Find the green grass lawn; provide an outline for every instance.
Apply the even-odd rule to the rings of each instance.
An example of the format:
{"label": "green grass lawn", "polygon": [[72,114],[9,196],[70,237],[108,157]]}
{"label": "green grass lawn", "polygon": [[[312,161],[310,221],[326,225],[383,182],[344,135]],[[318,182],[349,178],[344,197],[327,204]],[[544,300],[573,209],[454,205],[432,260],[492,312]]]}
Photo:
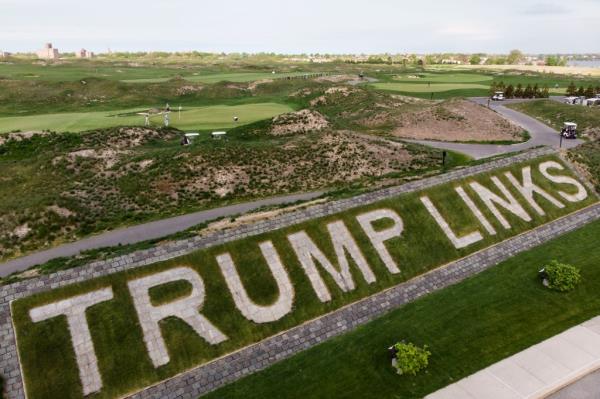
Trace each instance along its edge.
{"label": "green grass lawn", "polygon": [[278,72],[273,75],[271,71],[255,72],[223,72],[202,70],[198,67],[182,69],[177,67],[144,65],[135,67],[126,65],[113,64],[106,62],[83,60],[72,60],[66,63],[59,63],[37,64],[29,62],[0,63],[0,77],[18,80],[49,81],[74,81],[91,77],[137,83],[149,83],[164,82],[177,76],[181,76],[191,81],[206,83],[216,83],[221,81],[246,82],[270,78],[281,78],[289,76],[300,76],[308,72]]}
{"label": "green grass lawn", "polygon": [[[566,203],[565,209],[558,209],[544,202],[545,216],[539,216],[521,201],[534,220],[529,223],[503,212],[513,227],[509,230],[502,229],[469,187],[464,187],[497,230],[497,236],[486,235],[483,240],[459,251],[448,241],[419,200],[421,193],[411,193],[308,222],[200,251],[178,258],[35,295],[13,303],[13,315],[19,343],[19,351],[29,398],[55,397],[74,398],[82,396],[77,369],[64,319],[58,318],[39,323],[32,323],[28,316],[28,310],[34,307],[110,285],[115,293],[115,299],[92,308],[87,313],[104,385],[97,398],[112,398],[153,383],[262,339],[421,274],[448,262],[534,227],[596,201],[595,196],[579,203]],[[202,313],[230,338],[217,346],[208,344],[177,318],[162,322],[162,330],[170,352],[171,363],[157,369],[153,368],[145,350],[140,329],[127,288],[127,281],[133,278],[168,269],[177,266],[189,266],[201,275],[206,285],[206,297]],[[378,279],[369,285],[352,269],[356,290],[343,293],[327,274],[322,277],[332,293],[332,301],[324,303],[319,302],[286,237],[304,229],[337,268],[333,247],[325,225],[336,220],[344,220]],[[278,321],[265,324],[256,324],[245,319],[235,308],[215,260],[216,255],[229,251],[236,263],[243,282],[253,300],[260,304],[271,304],[278,295],[274,281],[266,268],[257,244],[272,239],[294,285],[295,297],[293,311]],[[386,242],[391,255],[398,263],[402,273],[391,275],[386,269],[355,219],[362,212],[384,208],[395,210],[404,220],[403,236]],[[458,235],[482,228],[453,190],[460,180],[425,191]],[[466,181],[477,180],[489,187],[490,174],[499,176],[515,196],[520,197],[501,174],[507,169],[520,178],[521,165],[513,165],[507,168],[469,178]],[[173,285],[159,291],[157,300],[176,297],[185,287]],[[553,194],[557,190],[533,168],[533,180]],[[413,338],[402,331],[394,339],[405,337]],[[532,162],[537,163],[555,157],[546,157]],[[439,332],[448,326],[438,326]],[[567,192],[570,187],[560,187]]]}
{"label": "green grass lawn", "polygon": [[[471,83],[492,81],[493,77],[489,75],[478,74],[474,73],[437,73],[425,72],[427,73],[405,74],[397,75],[393,76],[393,80],[398,82],[415,83],[429,83],[427,82],[436,83]],[[418,78],[414,78],[414,76],[418,76]]]}
{"label": "green grass lawn", "polygon": [[588,87],[589,85],[596,86],[600,84],[600,79],[586,77],[566,76],[552,74],[515,72],[508,71],[503,73],[489,71],[485,72],[459,72],[454,68],[437,68],[428,70],[405,72],[400,74],[382,73],[377,76],[380,81],[372,86],[381,90],[387,90],[422,98],[429,98],[433,91],[435,99],[442,99],[456,97],[483,96],[489,95],[489,87],[492,81],[502,82],[506,85],[512,84],[516,87],[519,83],[524,86],[537,84],[542,88],[547,86],[553,95],[564,95],[569,84],[573,82],[578,86]]}
{"label": "green grass lawn", "polygon": [[116,80],[169,78],[174,77],[181,73],[180,69],[158,66],[147,65],[135,67],[104,62],[85,60],[73,60],[67,63],[47,63],[49,64],[20,61],[12,63],[0,63],[0,76],[5,78],[19,80],[50,81],[73,81],[93,77]]}
{"label": "green grass lawn", "polygon": [[470,90],[477,89],[486,90],[490,87],[484,84],[468,83],[436,83],[429,85],[425,83],[374,83],[373,86],[378,89],[392,91],[415,93],[429,93],[433,92],[435,93],[456,90]]}
{"label": "green grass lawn", "polygon": [[[600,298],[597,294],[600,282],[600,248],[597,241],[600,234],[600,222],[594,222],[586,227],[519,255],[466,281],[413,302],[349,333],[333,339],[205,396],[206,399],[328,398],[420,398],[477,371],[600,314]],[[428,345],[432,354],[429,367],[418,376],[398,376],[389,364],[386,348],[402,339],[421,345]],[[554,259],[573,264],[582,269],[583,282],[573,292],[564,294],[543,289],[536,272],[547,262]]]}
{"label": "green grass lawn", "polygon": [[[306,72],[281,73],[261,72],[240,72],[238,73],[216,73],[212,74],[196,73],[189,75],[185,75],[184,79],[194,82],[198,82],[210,84],[223,81],[236,82],[248,82],[266,79],[276,79],[297,76],[301,76],[307,74]],[[122,80],[128,83],[150,83],[163,82],[169,80],[170,76],[165,78],[135,79]]]}
{"label": "green grass lawn", "polygon": [[[35,131],[48,130],[62,132],[68,131],[75,132],[118,126],[144,125],[144,117],[135,113],[145,110],[139,108],[115,111],[62,113],[0,118],[0,132],[8,132],[16,130],[27,131]],[[170,116],[170,124],[182,130],[204,130],[220,128],[229,128],[239,125],[246,124],[273,117],[293,110],[290,106],[276,103],[258,103],[231,106],[220,105],[201,107],[183,107],[180,120],[177,111],[177,107],[173,106],[173,111]],[[151,118],[152,125],[160,127],[163,123],[163,117],[159,115]],[[239,117],[238,124],[233,121],[234,115]]]}

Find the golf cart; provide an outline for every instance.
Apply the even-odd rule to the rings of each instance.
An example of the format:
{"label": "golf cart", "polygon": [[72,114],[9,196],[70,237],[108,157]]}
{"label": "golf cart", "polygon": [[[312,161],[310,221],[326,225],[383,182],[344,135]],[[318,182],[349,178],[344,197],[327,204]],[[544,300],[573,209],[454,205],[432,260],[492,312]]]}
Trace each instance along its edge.
{"label": "golf cart", "polygon": [[502,91],[498,91],[494,93],[492,97],[492,100],[497,101],[503,101],[505,99],[504,94]]}
{"label": "golf cart", "polygon": [[569,139],[575,139],[577,134],[576,132],[577,126],[577,124],[572,122],[565,122],[563,127],[561,131],[561,134],[564,138]]}
{"label": "golf cart", "polygon": [[596,106],[600,105],[600,98],[590,98],[586,100],[586,105],[589,107]]}
{"label": "golf cart", "polygon": [[575,104],[578,99],[578,97],[573,96],[569,96],[564,99],[564,103],[572,105]]}

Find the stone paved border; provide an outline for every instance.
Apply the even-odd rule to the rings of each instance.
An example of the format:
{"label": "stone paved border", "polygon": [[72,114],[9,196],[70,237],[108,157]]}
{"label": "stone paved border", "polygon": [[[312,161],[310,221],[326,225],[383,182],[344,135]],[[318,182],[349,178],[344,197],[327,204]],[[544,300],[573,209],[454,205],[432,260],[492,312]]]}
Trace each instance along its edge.
{"label": "stone paved border", "polygon": [[[345,199],[317,205],[264,221],[199,237],[172,242],[112,259],[94,262],[87,265],[42,276],[0,287],[0,373],[5,381],[7,397],[11,399],[20,399],[25,397],[10,310],[10,301],[71,284],[184,255],[194,251],[297,224],[307,220],[326,216],[402,194],[418,191],[434,186],[551,154],[556,154],[555,149],[541,148],[513,156],[427,178]],[[429,291],[415,283],[420,279],[412,281],[401,302],[386,301],[381,309],[371,309],[368,304],[374,297],[358,302],[365,306],[356,317],[348,319],[345,308],[310,323],[311,333],[301,341],[301,347],[288,347],[283,344],[298,339],[293,337],[298,328],[308,328],[306,324],[251,347],[264,349],[246,349],[162,383],[135,397],[179,397],[174,392],[202,393],[264,367],[302,349],[307,348],[329,337],[342,332],[378,316],[393,303],[397,306],[442,286],[446,279],[442,279],[434,273],[426,277],[432,284]],[[575,221],[577,228],[598,217],[587,209],[560,220],[568,226]],[[208,385],[196,381],[191,373],[210,373],[207,377]],[[242,357],[246,350],[256,351],[251,359]],[[331,317],[335,326],[344,329],[337,331],[327,324]],[[482,262],[495,262],[486,255],[485,259],[474,258]],[[551,234],[552,238],[569,230],[560,230]],[[472,273],[476,269],[472,264],[465,268]],[[186,389],[181,385],[180,378],[187,382]],[[534,231],[544,231],[547,224]],[[390,295],[393,291],[386,291],[380,295]],[[488,249],[492,251],[505,243]],[[521,251],[531,247],[519,246]],[[406,283],[395,288],[402,290]],[[160,391],[160,387],[166,387],[167,391]],[[584,220],[580,220],[580,215],[586,215]],[[464,259],[454,263],[460,265]],[[507,252],[510,256],[517,252]],[[162,392],[155,396],[153,392]],[[591,209],[599,210],[600,206]],[[242,363],[245,368],[239,368]]]}

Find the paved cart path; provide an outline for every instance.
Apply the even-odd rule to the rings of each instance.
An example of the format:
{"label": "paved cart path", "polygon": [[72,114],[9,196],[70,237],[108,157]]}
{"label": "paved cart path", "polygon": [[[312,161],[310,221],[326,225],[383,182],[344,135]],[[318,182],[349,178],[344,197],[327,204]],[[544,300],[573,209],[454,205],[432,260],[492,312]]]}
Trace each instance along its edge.
{"label": "paved cart path", "polygon": [[[532,399],[543,398],[570,384],[589,373],[600,368],[600,316],[588,321],[514,355],[457,382],[428,395],[425,399],[471,399],[486,398],[509,399]],[[567,396],[561,395],[553,398],[583,398],[579,395]],[[596,384],[595,389],[597,395],[599,388]],[[579,388],[588,382],[580,383]],[[590,398],[599,396],[588,396]]]}
{"label": "paved cart path", "polygon": [[589,374],[581,379],[555,393],[547,397],[547,399],[600,399],[600,370],[598,370]]}
{"label": "paved cart path", "polygon": [[185,230],[201,223],[219,218],[241,214],[254,210],[263,206],[287,204],[316,198],[324,194],[324,191],[315,191],[313,192],[274,197],[250,202],[237,204],[193,213],[114,230],[38,252],[0,264],[0,278],[19,271],[23,271],[33,266],[44,263],[52,259],[76,255],[85,250],[136,243],[144,241],[164,237]]}
{"label": "paved cart path", "polygon": [[[502,104],[507,104],[524,101],[522,100],[508,100],[502,103],[492,102],[490,105],[491,109],[502,115],[507,119],[528,131],[531,137],[527,142],[509,145],[477,144],[454,143],[450,142],[423,140],[404,140],[411,142],[430,146],[436,148],[445,149],[463,153],[477,159],[524,150],[540,146],[560,147],[560,137],[557,131],[534,118],[512,109],[507,108]],[[580,139],[570,140],[565,140],[562,141],[562,148],[571,148],[583,143]],[[487,105],[488,99],[486,98],[477,97],[469,100],[481,105]]]}

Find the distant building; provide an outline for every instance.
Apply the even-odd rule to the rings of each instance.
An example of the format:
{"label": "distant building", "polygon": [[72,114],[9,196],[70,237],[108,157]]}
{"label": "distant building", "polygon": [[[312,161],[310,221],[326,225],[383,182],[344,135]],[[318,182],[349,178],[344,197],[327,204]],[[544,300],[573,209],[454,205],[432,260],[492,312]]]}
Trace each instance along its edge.
{"label": "distant building", "polygon": [[6,58],[10,56],[11,54],[11,53],[3,51],[0,51],[0,58]]}
{"label": "distant building", "polygon": [[53,47],[51,43],[46,43],[44,47],[36,52],[38,58],[43,59],[58,59],[60,55],[58,49],[54,48]]}
{"label": "distant building", "polygon": [[85,49],[81,49],[81,50],[75,52],[77,58],[92,58],[94,57],[94,53]]}

